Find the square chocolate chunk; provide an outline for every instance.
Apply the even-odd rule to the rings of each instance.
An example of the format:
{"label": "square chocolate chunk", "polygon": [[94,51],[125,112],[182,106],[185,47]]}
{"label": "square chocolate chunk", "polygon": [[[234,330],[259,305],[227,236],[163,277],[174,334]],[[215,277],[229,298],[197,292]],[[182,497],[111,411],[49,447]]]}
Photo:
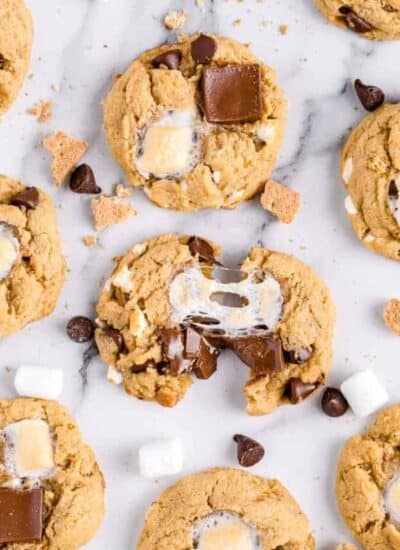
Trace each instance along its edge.
{"label": "square chocolate chunk", "polygon": [[202,91],[203,107],[206,120],[213,123],[236,123],[253,122],[261,118],[261,73],[259,64],[247,64],[245,65],[231,65],[223,67],[206,67],[203,72],[202,85]]}
{"label": "square chocolate chunk", "polygon": [[31,490],[17,490],[5,488],[0,488],[0,544],[9,543],[40,541],[42,537],[43,523],[43,490],[39,488]]}

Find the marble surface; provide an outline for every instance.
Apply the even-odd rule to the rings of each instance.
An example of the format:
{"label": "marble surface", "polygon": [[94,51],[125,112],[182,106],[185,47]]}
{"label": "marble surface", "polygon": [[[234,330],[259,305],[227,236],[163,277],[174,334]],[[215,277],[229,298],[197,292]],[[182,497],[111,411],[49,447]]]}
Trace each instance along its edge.
{"label": "marble surface", "polygon": [[[88,546],[91,550],[132,549],[144,519],[145,511],[157,494],[175,479],[150,482],[139,478],[135,456],[139,444],[158,436],[179,435],[187,448],[184,474],[215,465],[236,465],[235,450],[231,437],[236,431],[252,435],[266,445],[266,459],[253,470],[266,476],[277,476],[293,492],[312,522],[318,549],[331,550],[339,542],[351,539],[336,510],[333,487],[336,457],[345,439],[368,424],[349,414],[334,421],[320,413],[318,397],[297,408],[283,407],[271,417],[250,418],[245,415],[241,388],[247,373],[230,354],[225,355],[218,373],[209,383],[197,383],[178,407],[170,411],[132,399],[105,381],[106,368],[98,359],[84,362],[83,355],[88,346],[72,344],[64,335],[65,322],[74,314],[93,315],[101,283],[111,269],[113,256],[123,253],[131,243],[167,231],[198,233],[217,240],[226,247],[226,261],[238,261],[254,243],[292,253],[314,266],[331,288],[338,309],[334,362],[330,383],[335,384],[358,369],[374,366],[395,401],[400,389],[398,357],[399,340],[385,329],[380,316],[385,299],[398,295],[397,265],[364,249],[353,235],[343,209],[344,192],[338,178],[338,156],[343,136],[363,115],[350,85],[355,76],[383,87],[393,101],[400,97],[397,73],[399,43],[372,44],[351,33],[329,26],[315,9],[312,0],[246,0],[242,3],[206,0],[202,11],[191,1],[132,0],[27,0],[35,18],[36,36],[29,79],[12,110],[3,119],[0,130],[0,171],[46,190],[55,200],[70,272],[56,311],[51,317],[0,343],[0,379],[2,396],[14,397],[12,372],[5,368],[25,364],[62,366],[67,377],[61,400],[76,414],[86,439],[95,449],[107,481],[107,514],[97,537]],[[120,71],[142,50],[175,37],[162,26],[160,17],[170,9],[188,10],[187,31],[201,30],[222,33],[252,44],[259,57],[275,68],[291,102],[286,140],[274,175],[302,193],[303,207],[295,222],[287,228],[270,219],[255,200],[231,212],[205,211],[189,215],[163,211],[151,205],[141,191],[135,191],[133,201],[140,214],[133,220],[103,232],[96,247],[89,249],[82,244],[82,237],[93,231],[87,198],[54,188],[49,175],[49,159],[39,144],[44,136],[57,128],[86,139],[92,144],[85,160],[92,165],[105,192],[123,176],[108,153],[102,129],[101,104],[113,74]],[[24,111],[40,99],[54,100],[54,118],[42,126]],[[279,32],[280,24],[288,25],[287,36]],[[242,17],[240,26],[232,23]]]}

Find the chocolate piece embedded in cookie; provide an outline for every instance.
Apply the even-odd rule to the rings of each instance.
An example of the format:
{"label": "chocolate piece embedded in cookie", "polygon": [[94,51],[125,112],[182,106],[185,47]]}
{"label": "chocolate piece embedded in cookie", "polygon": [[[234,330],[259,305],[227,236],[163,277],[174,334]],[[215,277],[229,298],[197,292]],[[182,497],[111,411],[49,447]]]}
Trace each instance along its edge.
{"label": "chocolate piece embedded in cookie", "polygon": [[217,48],[217,44],[213,37],[202,34],[200,34],[195,40],[191,42],[191,54],[194,61],[198,64],[209,64],[211,61],[215,53]]}
{"label": "chocolate piece embedded in cookie", "polygon": [[14,196],[11,202],[11,204],[19,207],[23,207],[27,210],[32,210],[36,208],[39,203],[39,193],[36,187],[28,187],[21,191]]}
{"label": "chocolate piece embedded in cookie", "polygon": [[357,33],[363,34],[369,32],[373,30],[373,26],[355,12],[348,6],[342,6],[338,11],[344,16],[344,20],[348,28],[352,30]]}
{"label": "chocolate piece embedded in cookie", "polygon": [[30,490],[23,490],[7,488],[0,488],[0,544],[17,543],[40,541],[42,537],[44,508],[43,501],[43,489],[39,488],[35,488]]}
{"label": "chocolate piece embedded in cookie", "polygon": [[178,49],[173,49],[162,53],[156,56],[151,62],[154,68],[163,68],[165,67],[170,70],[179,70],[181,62],[182,56],[182,52]]}
{"label": "chocolate piece embedded in cookie", "polygon": [[253,335],[251,336],[246,336],[234,339],[228,344],[230,348],[239,358],[257,374],[259,375],[276,373],[283,369],[285,364],[283,354],[281,339],[275,335],[265,335],[261,336]]}

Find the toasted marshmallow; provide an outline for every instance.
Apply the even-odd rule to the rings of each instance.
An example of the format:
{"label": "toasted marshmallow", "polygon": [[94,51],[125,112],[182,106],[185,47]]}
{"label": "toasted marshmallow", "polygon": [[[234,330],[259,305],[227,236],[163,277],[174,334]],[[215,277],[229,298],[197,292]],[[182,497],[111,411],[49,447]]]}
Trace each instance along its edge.
{"label": "toasted marshmallow", "polygon": [[356,373],[343,382],[340,389],[345,397],[356,416],[363,417],[370,415],[387,403],[389,399],[387,392],[372,369],[368,369]]}
{"label": "toasted marshmallow", "polygon": [[53,474],[55,469],[53,442],[50,430],[48,423],[40,419],[25,419],[9,425],[4,429],[3,434],[6,443],[5,460],[6,470],[18,478],[46,478]]}
{"label": "toasted marshmallow", "polygon": [[[222,330],[228,335],[233,335],[247,334],[258,326],[266,327],[264,331],[271,332],[281,317],[283,300],[280,286],[277,280],[270,275],[263,273],[263,280],[258,280],[256,272],[243,273],[246,277],[239,282],[225,283],[205,277],[200,268],[192,267],[178,274],[173,280],[170,286],[169,293],[172,319],[177,325],[189,320],[191,324],[211,330],[215,329]],[[205,323],[201,322],[204,318],[208,319]]]}
{"label": "toasted marshmallow", "polygon": [[345,183],[348,184],[352,176],[353,170],[353,161],[351,157],[348,157],[345,162],[343,167],[343,171],[342,176]]}
{"label": "toasted marshmallow", "polygon": [[226,511],[215,512],[201,519],[194,527],[192,533],[193,540],[195,547],[199,550],[262,550],[261,541],[256,529],[247,524],[236,514]]}
{"label": "toasted marshmallow", "polygon": [[167,177],[183,175],[192,169],[198,160],[199,150],[198,130],[196,130],[196,115],[193,111],[171,110],[165,112],[160,118],[146,127],[135,158],[135,165],[140,174],[146,178],[153,177],[162,179]]}
{"label": "toasted marshmallow", "polygon": [[158,478],[166,476],[173,475],[180,473],[183,467],[183,448],[181,440],[177,438],[165,439],[155,440],[147,444],[141,446],[139,450],[139,467],[141,475],[146,478]]}
{"label": "toasted marshmallow", "polygon": [[134,335],[137,339],[143,338],[146,332],[149,327],[146,317],[143,311],[139,307],[135,307],[135,309],[131,312],[130,317],[130,324],[129,329],[130,333]]}
{"label": "toasted marshmallow", "polygon": [[384,507],[392,522],[399,526],[400,526],[400,472],[397,472],[396,474],[387,485],[383,493],[383,501]]}
{"label": "toasted marshmallow", "polygon": [[13,234],[10,228],[4,224],[0,223],[0,281],[8,276],[18,257],[19,251],[19,243]]}
{"label": "toasted marshmallow", "polygon": [[133,284],[131,278],[131,273],[128,267],[124,264],[120,270],[113,276],[112,280],[112,284],[116,287],[121,288],[125,292],[130,293],[133,289]]}

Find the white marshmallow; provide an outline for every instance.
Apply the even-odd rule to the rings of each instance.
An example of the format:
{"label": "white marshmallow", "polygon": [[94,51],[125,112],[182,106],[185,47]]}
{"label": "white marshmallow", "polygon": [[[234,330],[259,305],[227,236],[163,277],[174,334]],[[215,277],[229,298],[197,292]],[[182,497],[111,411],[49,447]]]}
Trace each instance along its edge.
{"label": "white marshmallow", "polygon": [[107,378],[109,382],[113,384],[118,385],[122,384],[123,380],[123,376],[121,372],[117,370],[114,366],[110,365],[109,365],[107,373]]}
{"label": "white marshmallow", "polygon": [[369,369],[359,372],[353,375],[343,382],[341,386],[341,390],[356,416],[363,417],[370,415],[387,403],[389,399],[387,392],[372,369]]}
{"label": "white marshmallow", "polygon": [[124,292],[128,293],[133,290],[133,284],[131,279],[132,273],[126,265],[123,265],[121,269],[115,274],[112,280],[112,284],[116,287],[121,288]]}
{"label": "white marshmallow", "polygon": [[400,525],[400,476],[398,471],[395,475],[387,485],[382,495],[384,507],[385,507],[386,511],[390,517],[390,520],[398,526]]}
{"label": "white marshmallow", "polygon": [[25,366],[21,366],[17,370],[14,382],[15,388],[19,395],[47,399],[57,399],[61,393],[63,385],[63,370],[56,368]]}
{"label": "white marshmallow", "polygon": [[155,440],[147,444],[141,446],[139,450],[139,468],[142,476],[149,479],[172,475],[180,473],[183,467],[183,448],[181,440],[176,438]]}
{"label": "white marshmallow", "polygon": [[202,518],[197,522],[192,530],[192,536],[195,546],[199,550],[219,550],[223,549],[236,550],[261,550],[261,540],[257,530],[244,522],[239,515],[228,511],[216,511]]}
{"label": "white marshmallow", "polygon": [[259,126],[256,132],[258,138],[262,141],[266,143],[268,143],[272,142],[275,136],[275,127],[271,124],[261,124],[263,125]]}
{"label": "white marshmallow", "polygon": [[347,196],[344,201],[345,207],[346,210],[349,215],[353,215],[357,214],[357,210],[355,206],[353,201],[350,196]]}
{"label": "white marshmallow", "polygon": [[354,166],[353,165],[353,161],[351,157],[350,157],[346,159],[346,160],[343,167],[343,171],[342,176],[345,183],[348,184],[352,176]]}

